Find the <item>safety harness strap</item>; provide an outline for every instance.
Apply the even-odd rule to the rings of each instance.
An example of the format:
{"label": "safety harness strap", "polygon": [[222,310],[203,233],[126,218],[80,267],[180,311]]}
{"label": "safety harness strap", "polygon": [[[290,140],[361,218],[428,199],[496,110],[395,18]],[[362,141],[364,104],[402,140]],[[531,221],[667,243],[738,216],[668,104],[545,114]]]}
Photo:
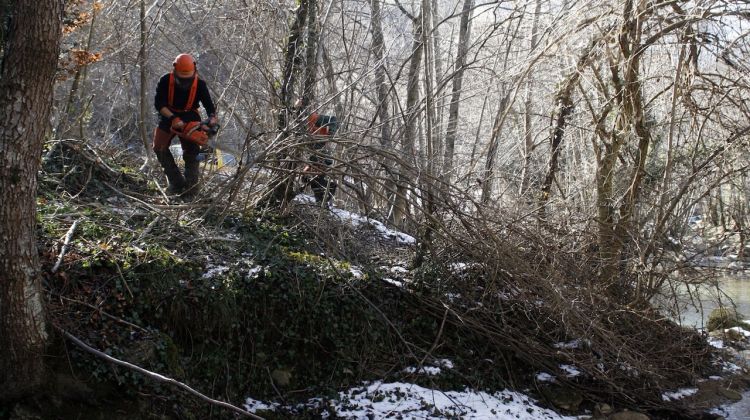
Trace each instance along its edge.
{"label": "safety harness strap", "polygon": [[198,78],[198,74],[196,73],[191,86],[187,102],[186,103],[184,109],[175,108],[174,103],[175,77],[174,72],[172,72],[169,77],[168,98],[168,106],[172,112],[184,112],[192,110],[197,94]]}

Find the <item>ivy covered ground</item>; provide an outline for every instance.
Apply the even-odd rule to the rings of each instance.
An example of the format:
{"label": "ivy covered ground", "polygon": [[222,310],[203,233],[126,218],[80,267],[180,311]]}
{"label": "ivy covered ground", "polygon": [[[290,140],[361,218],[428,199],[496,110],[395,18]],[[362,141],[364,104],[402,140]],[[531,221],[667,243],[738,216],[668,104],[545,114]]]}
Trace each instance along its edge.
{"label": "ivy covered ground", "polygon": [[[215,194],[220,185],[210,177],[202,201],[168,201],[150,174],[133,169],[125,155],[111,161],[82,143],[60,142],[45,157],[38,200],[39,240],[53,341],[48,356],[53,372],[47,394],[30,403],[0,408],[0,418],[175,419],[233,418],[236,414],[168,385],[90,354],[64,337],[66,333],[113,357],[180,381],[208,396],[239,406],[268,418],[429,418],[559,418],[564,415],[608,415],[628,409],[649,413],[654,418],[702,418],[716,399],[688,395],[666,400],[661,396],[723,372],[727,366],[701,336],[681,329],[655,314],[620,312],[605,336],[596,331],[586,338],[576,327],[576,312],[567,313],[570,325],[558,320],[560,303],[544,300],[544,288],[533,299],[522,285],[535,283],[534,277],[508,266],[496,279],[484,264],[456,251],[430,255],[418,268],[413,267],[414,239],[346,209],[322,210],[301,195],[282,211],[234,202]],[[733,380],[717,379],[726,388],[740,388],[745,380],[736,376]],[[622,354],[602,350],[606,341],[621,342]],[[647,369],[632,355],[651,355]],[[591,321],[597,319],[599,309],[585,312]]]}

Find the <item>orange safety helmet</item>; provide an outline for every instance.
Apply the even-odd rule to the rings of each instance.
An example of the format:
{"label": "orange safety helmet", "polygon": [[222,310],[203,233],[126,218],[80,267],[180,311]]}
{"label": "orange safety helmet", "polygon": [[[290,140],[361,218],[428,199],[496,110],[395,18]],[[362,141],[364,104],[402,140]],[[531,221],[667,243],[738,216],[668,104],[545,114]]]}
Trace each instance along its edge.
{"label": "orange safety helmet", "polygon": [[189,54],[183,54],[178,55],[175,59],[173,63],[174,70],[177,72],[192,72],[196,70],[196,63],[194,58]]}

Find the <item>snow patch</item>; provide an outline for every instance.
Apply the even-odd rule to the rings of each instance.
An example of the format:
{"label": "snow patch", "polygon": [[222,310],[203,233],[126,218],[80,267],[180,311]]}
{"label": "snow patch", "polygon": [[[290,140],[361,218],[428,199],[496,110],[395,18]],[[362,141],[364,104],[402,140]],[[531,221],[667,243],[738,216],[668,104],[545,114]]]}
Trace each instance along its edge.
{"label": "snow patch", "polygon": [[416,243],[416,239],[410,235],[387,228],[384,224],[378,221],[340,209],[335,208],[330,211],[342,221],[350,223],[352,226],[357,227],[363,224],[369,225],[379,233],[381,237],[392,240],[396,240],[398,243],[411,245]]}
{"label": "snow patch", "polygon": [[356,279],[360,279],[364,278],[364,274],[360,268],[355,266],[351,266],[349,269],[350,274]]}
{"label": "snow patch", "polygon": [[267,404],[267,403],[250,398],[247,398],[244,405],[245,410],[254,413],[257,411],[274,411],[281,406],[277,403],[273,403]]}
{"label": "snow patch", "polygon": [[564,364],[559,366],[560,369],[566,372],[566,377],[571,378],[579,376],[582,374],[575,366],[571,365]]}
{"label": "snow patch", "polygon": [[417,374],[423,374],[429,376],[435,376],[441,374],[442,372],[441,368],[432,366],[424,366],[420,368],[412,367],[408,367],[404,369],[404,373]]}
{"label": "snow patch", "polygon": [[442,368],[449,369],[453,369],[454,366],[451,360],[447,359],[441,359],[433,361],[430,366],[422,366],[421,368],[413,367],[408,367],[404,369],[404,372],[412,374],[422,374],[430,376],[434,376],[438,375],[442,373]]}
{"label": "snow patch", "polygon": [[554,344],[554,347],[560,349],[578,349],[582,348],[583,341],[580,339],[576,339],[568,342],[561,342]]}
{"label": "snow patch", "polygon": [[676,391],[669,392],[664,392],[662,395],[662,399],[665,401],[670,401],[677,400],[696,394],[699,390],[696,388],[683,388]]}
{"label": "snow patch", "polygon": [[404,283],[400,281],[395,280],[390,278],[384,277],[382,280],[389,283],[394,285],[398,287],[403,287],[404,285]]}
{"label": "snow patch", "polygon": [[536,375],[536,380],[539,382],[555,382],[556,378],[552,375],[546,372],[541,372]]}
{"label": "snow patch", "polygon": [[720,349],[724,348],[724,345],[723,340],[717,338],[709,337],[708,340],[708,344],[718,349]]}
{"label": "snow patch", "polygon": [[229,271],[229,267],[223,266],[217,266],[208,264],[207,270],[202,276],[203,279],[208,279],[215,278]]}
{"label": "snow patch", "polygon": [[491,394],[469,390],[461,392],[453,391],[445,392],[405,383],[385,383],[377,381],[364,387],[356,388],[339,394],[341,401],[332,405],[334,415],[344,419],[385,418],[417,419],[432,418],[493,419],[518,419],[522,420],[555,419],[574,419],[574,417],[564,417],[551,410],[545,409],[536,405],[535,401],[525,395],[510,391],[504,391]]}

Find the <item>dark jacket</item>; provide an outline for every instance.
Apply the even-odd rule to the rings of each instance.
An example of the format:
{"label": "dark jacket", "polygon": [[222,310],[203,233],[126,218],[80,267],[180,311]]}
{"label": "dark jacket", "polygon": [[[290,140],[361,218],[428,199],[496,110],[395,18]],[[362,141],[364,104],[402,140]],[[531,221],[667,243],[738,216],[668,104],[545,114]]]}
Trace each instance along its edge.
{"label": "dark jacket", "polygon": [[[211,97],[206,82],[199,77],[198,82],[196,96],[191,110],[186,112],[174,111],[172,112],[185,122],[196,121],[200,121],[200,115],[198,111],[199,102],[203,106],[209,116],[215,115],[216,109]],[[154,105],[160,118],[159,124],[159,128],[169,132],[171,125],[171,121],[159,113],[159,110],[164,107],[169,107],[168,99],[169,93],[169,79],[171,73],[167,73],[161,77],[157,85],[154,101]],[[190,85],[182,86],[176,79],[174,91],[173,106],[179,109],[183,109],[187,102],[190,90]]]}

